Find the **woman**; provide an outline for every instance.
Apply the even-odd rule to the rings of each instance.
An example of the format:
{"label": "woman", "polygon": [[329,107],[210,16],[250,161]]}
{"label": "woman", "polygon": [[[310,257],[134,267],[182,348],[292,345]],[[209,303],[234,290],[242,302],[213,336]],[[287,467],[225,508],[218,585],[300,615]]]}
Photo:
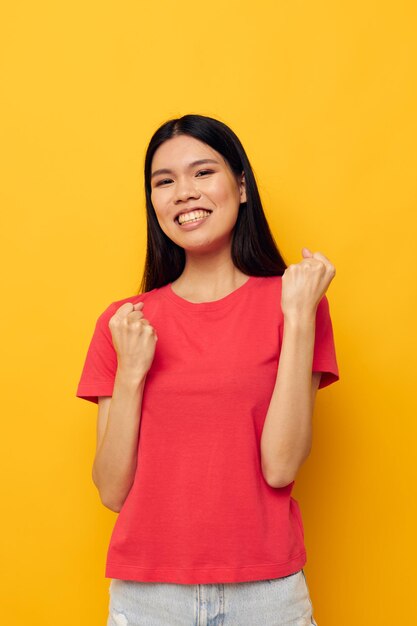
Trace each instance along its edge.
{"label": "woman", "polygon": [[97,449],[92,474],[104,505],[119,513],[109,547],[105,575],[111,579],[108,625],[179,626],[183,625],[264,626],[315,624],[303,567],[306,561],[303,527],[298,504],[291,494],[297,471],[310,453],[312,432],[311,423],[316,390],[339,379],[326,291],[336,271],[325,255],[304,248],[302,261],[287,268],[269,230],[250,163],[238,138],[225,124],[210,117],[188,115],[164,123],[153,135],[144,160],[149,244],[140,294],[112,303],[98,318],[76,395],[98,403]]}

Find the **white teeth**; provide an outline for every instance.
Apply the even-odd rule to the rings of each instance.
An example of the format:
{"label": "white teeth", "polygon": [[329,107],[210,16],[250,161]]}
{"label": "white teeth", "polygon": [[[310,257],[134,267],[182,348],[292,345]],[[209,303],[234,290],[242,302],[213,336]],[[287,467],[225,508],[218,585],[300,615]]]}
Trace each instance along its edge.
{"label": "white teeth", "polygon": [[179,225],[184,223],[198,220],[207,216],[210,215],[210,211],[200,210],[195,210],[197,211],[192,211],[187,213],[181,214],[178,218]]}

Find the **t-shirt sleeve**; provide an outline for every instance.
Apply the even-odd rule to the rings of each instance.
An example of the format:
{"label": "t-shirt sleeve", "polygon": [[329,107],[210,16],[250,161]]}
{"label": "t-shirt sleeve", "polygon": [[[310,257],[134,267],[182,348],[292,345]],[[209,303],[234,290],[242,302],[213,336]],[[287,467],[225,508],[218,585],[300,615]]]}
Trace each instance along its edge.
{"label": "t-shirt sleeve", "polygon": [[116,308],[113,303],[98,317],[93,334],[87,352],[84,364],[75,396],[98,404],[98,396],[112,396],[117,367],[117,354],[114,348],[110,329],[108,325],[109,320],[115,312]]}
{"label": "t-shirt sleeve", "polygon": [[330,316],[329,305],[327,297],[323,296],[317,308],[316,317],[315,342],[313,360],[313,372],[322,372],[319,388],[325,387],[339,380],[339,372],[336,357],[334,340],[332,324]]}

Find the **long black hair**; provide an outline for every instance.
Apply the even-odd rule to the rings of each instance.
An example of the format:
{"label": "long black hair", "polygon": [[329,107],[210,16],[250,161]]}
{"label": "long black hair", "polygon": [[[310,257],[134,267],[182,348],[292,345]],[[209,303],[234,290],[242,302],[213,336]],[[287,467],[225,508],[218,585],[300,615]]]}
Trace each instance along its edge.
{"label": "long black hair", "polygon": [[157,129],[151,139],[146,153],[144,171],[147,219],[147,250],[144,271],[139,291],[141,293],[163,286],[177,279],[185,268],[185,251],[168,237],[160,227],[151,199],[151,167],[154,153],[163,142],[177,135],[188,135],[204,142],[223,156],[234,173],[240,176],[244,171],[246,183],[246,202],[241,203],[232,236],[231,255],[234,265],[245,274],[256,276],[281,276],[287,267],[279,251],[269,227],[262,205],[254,174],[242,144],[235,134],[226,124],[210,117],[194,114],[189,114],[176,119],[168,120]]}

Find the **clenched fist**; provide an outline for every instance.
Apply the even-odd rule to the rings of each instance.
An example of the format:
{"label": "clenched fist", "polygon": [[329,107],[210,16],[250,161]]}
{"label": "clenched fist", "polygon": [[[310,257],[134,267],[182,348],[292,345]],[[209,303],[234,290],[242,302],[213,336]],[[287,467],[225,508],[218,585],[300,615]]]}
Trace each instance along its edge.
{"label": "clenched fist", "polygon": [[302,252],[303,260],[297,264],[289,265],[285,271],[282,278],[282,288],[281,305],[284,317],[289,319],[303,317],[310,317],[315,316],[317,306],[335,275],[335,268],[327,258],[319,252],[312,253],[309,249],[303,247]]}
{"label": "clenched fist", "polygon": [[109,320],[109,326],[112,336],[113,343],[118,357],[118,365],[126,371],[141,376],[147,373],[152,364],[154,356],[157,338],[155,330],[144,316],[142,310],[144,305],[142,301],[135,304],[127,302],[118,308],[116,312]]}

